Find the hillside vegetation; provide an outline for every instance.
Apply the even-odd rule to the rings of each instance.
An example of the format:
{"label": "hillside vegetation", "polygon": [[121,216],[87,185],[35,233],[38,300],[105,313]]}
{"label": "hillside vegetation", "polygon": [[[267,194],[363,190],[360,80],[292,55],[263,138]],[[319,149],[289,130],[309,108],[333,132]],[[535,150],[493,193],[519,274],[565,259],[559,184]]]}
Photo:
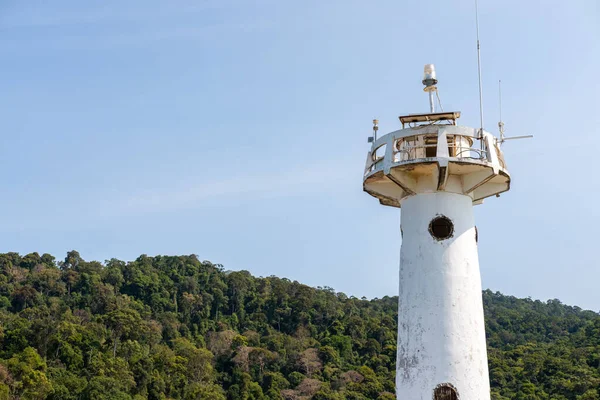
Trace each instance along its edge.
{"label": "hillside vegetation", "polygon": [[[397,313],[397,297],[369,300],[349,297],[330,288],[313,288],[278,277],[255,278],[246,271],[228,272],[222,266],[199,260],[196,256],[154,257],[143,255],[131,263],[113,259],[104,262],[86,262],[73,250],[59,263],[51,255],[34,253],[23,256],[14,253],[0,254],[0,399],[8,399],[306,399],[394,399]],[[557,300],[542,302],[505,296],[485,290],[484,295],[493,399],[520,399],[585,400],[600,399],[600,315],[562,304]]]}

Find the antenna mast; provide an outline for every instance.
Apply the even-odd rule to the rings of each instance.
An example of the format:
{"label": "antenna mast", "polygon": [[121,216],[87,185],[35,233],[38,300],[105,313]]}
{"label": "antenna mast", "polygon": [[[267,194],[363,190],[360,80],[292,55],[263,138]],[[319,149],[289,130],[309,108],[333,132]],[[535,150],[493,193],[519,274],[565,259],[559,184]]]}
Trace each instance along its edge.
{"label": "antenna mast", "polygon": [[477,0],[475,0],[476,16],[477,45],[478,70],[479,90],[479,97],[480,119],[480,136],[482,136],[484,127],[483,122],[483,107],[482,86],[481,67],[480,44],[479,33],[478,10],[478,4]]}
{"label": "antenna mast", "polygon": [[500,119],[498,123],[499,130],[500,136],[500,143],[503,143],[505,138],[504,137],[504,124],[502,120],[502,101],[501,84],[501,80],[499,80],[499,113]]}
{"label": "antenna mast", "polygon": [[[433,95],[435,91],[437,95],[437,89],[436,85],[438,82],[436,75],[434,64],[426,64],[424,67],[424,76],[422,82],[425,86],[424,91],[428,92],[429,98],[430,108],[430,112],[433,113],[435,112],[435,104]],[[439,95],[438,98],[439,101]]]}
{"label": "antenna mast", "polygon": [[499,102],[500,120],[498,123],[499,131],[500,135],[500,139],[499,143],[502,144],[506,141],[509,140],[531,138],[534,136],[532,135],[517,136],[511,137],[505,137],[504,132],[504,124],[502,120],[502,101],[501,84],[501,80],[499,80]]}

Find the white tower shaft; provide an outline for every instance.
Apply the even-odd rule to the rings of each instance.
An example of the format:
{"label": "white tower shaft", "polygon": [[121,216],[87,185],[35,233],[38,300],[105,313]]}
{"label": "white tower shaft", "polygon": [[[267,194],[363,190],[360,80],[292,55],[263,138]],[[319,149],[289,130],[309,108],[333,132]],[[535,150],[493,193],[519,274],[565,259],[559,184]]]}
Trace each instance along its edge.
{"label": "white tower shaft", "polygon": [[[490,400],[490,394],[481,285],[473,210],[473,199],[467,195],[446,192],[421,193],[406,198],[401,201],[402,224],[402,239],[400,270],[399,315],[396,391],[398,399],[423,400],[449,400],[453,399],[476,400]],[[446,217],[453,223],[453,233],[448,239],[438,240],[430,233],[430,222],[441,215]]]}

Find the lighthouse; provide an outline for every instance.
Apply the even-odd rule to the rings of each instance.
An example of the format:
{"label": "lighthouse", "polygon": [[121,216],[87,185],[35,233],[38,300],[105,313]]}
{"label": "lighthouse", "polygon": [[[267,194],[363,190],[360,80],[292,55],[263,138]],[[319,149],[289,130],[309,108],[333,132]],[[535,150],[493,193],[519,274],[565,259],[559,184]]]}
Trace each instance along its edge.
{"label": "lighthouse", "polygon": [[364,191],[378,199],[381,205],[401,208],[401,252],[400,256],[396,396],[403,400],[490,400],[490,391],[481,285],[477,246],[478,234],[473,215],[473,206],[480,204],[487,198],[509,190],[510,180],[498,139],[482,129],[458,125],[460,112],[435,112],[434,96],[437,92],[437,80],[434,66],[429,64],[424,67],[423,83],[429,96],[430,113],[404,115],[399,117],[402,128],[378,137],[378,121],[374,119],[373,136],[368,139],[373,145],[368,153],[363,179]]}

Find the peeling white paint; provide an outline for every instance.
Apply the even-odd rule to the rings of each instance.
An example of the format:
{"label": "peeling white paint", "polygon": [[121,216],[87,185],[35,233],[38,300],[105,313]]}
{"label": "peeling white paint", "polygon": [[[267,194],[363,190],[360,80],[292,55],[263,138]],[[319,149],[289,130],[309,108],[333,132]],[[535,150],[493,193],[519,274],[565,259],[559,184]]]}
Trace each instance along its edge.
{"label": "peeling white paint", "polygon": [[[484,323],[481,284],[473,212],[473,199],[466,195],[444,192],[418,194],[404,198],[401,203],[403,237],[400,266],[399,316],[396,389],[398,400],[431,400],[436,386],[443,383],[448,383],[456,387],[460,400],[490,400],[490,392]],[[448,239],[440,241],[433,238],[428,230],[430,221],[438,215],[444,215],[454,223],[454,235]]]}

